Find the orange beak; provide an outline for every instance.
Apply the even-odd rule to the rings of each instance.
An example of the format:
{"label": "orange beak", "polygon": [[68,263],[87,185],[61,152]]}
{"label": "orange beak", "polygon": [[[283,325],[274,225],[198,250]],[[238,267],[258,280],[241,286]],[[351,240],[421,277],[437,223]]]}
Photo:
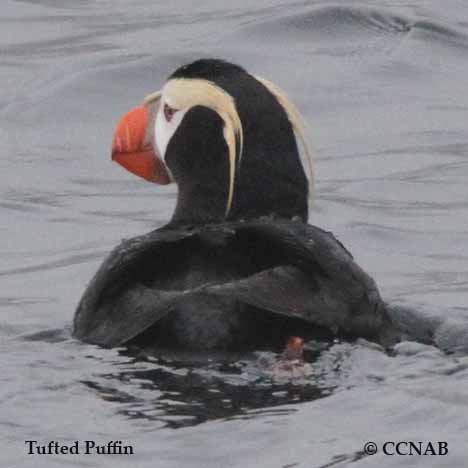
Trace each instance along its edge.
{"label": "orange beak", "polygon": [[169,184],[171,180],[165,165],[150,143],[145,143],[145,137],[149,119],[149,112],[147,106],[140,106],[133,109],[123,116],[118,123],[114,136],[112,146],[112,159],[132,173],[149,181],[164,185]]}

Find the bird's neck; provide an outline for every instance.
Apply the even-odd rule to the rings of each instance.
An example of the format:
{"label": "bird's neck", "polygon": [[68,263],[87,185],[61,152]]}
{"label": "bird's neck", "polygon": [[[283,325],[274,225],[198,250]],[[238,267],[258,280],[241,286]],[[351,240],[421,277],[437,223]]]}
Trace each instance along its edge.
{"label": "bird's neck", "polygon": [[267,191],[268,196],[260,191],[250,191],[245,189],[243,198],[234,197],[233,203],[228,216],[226,218],[227,198],[228,194],[224,185],[193,184],[179,186],[176,207],[170,223],[172,225],[198,225],[223,222],[227,219],[231,221],[242,219],[252,219],[264,216],[290,219],[297,216],[305,222],[307,218],[307,191],[297,193],[293,190],[278,190],[279,195],[275,197],[275,191],[273,187]]}
{"label": "bird's neck", "polygon": [[171,224],[203,224],[225,221],[227,197],[226,190],[220,187],[198,184],[187,185],[179,186],[177,204],[173,216],[171,220]]}

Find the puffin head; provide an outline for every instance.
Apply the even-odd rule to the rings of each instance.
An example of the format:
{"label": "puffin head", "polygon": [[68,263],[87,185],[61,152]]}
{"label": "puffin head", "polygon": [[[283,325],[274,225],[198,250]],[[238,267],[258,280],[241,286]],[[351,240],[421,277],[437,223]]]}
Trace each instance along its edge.
{"label": "puffin head", "polygon": [[[304,139],[300,114],[284,93],[270,81],[248,74],[242,67],[220,60],[202,59],[178,68],[168,79],[162,89],[147,96],[142,104],[124,115],[118,123],[112,143],[112,159],[131,172],[149,181],[161,184],[175,182],[178,186],[178,199],[172,223],[199,223],[273,215],[289,218],[296,216],[307,219],[308,203],[313,191],[313,174],[310,154]],[[297,146],[296,136],[301,139],[308,159],[309,178],[306,177]]]}

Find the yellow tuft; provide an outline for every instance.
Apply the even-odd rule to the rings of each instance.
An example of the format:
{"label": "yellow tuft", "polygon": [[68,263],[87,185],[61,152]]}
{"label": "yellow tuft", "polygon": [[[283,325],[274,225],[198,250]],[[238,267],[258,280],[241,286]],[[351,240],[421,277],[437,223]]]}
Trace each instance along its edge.
{"label": "yellow tuft", "polygon": [[309,185],[309,197],[310,205],[312,205],[314,200],[314,164],[312,154],[305,137],[305,133],[303,119],[299,111],[282,89],[270,81],[260,77],[254,76],[257,80],[265,86],[268,90],[277,100],[286,113],[295,133],[300,139],[308,164],[309,175],[308,179]]}
{"label": "yellow tuft", "polygon": [[[178,109],[188,109],[198,105],[207,107],[215,111],[224,122],[224,128],[223,135],[228,148],[229,164],[229,189],[225,215],[228,216],[232,205],[237,168],[239,167],[242,156],[243,140],[243,129],[233,97],[223,89],[214,83],[203,79],[177,78],[168,81],[162,90],[157,91],[147,96],[144,100],[144,104],[158,103],[163,94],[171,107]],[[270,81],[260,77],[254,76],[273,95],[284,110],[296,134],[301,142],[308,165],[309,201],[312,206],[314,198],[314,164],[311,150],[306,140],[302,115],[283,90]]]}
{"label": "yellow tuft", "polygon": [[162,91],[160,90],[155,92],[154,92],[145,97],[143,101],[144,104],[150,104],[160,100],[162,95]]}
{"label": "yellow tuft", "polygon": [[[223,135],[228,148],[229,162],[229,189],[225,215],[229,214],[232,205],[236,175],[236,171],[242,157],[243,139],[243,130],[241,121],[238,114],[234,99],[231,95],[211,81],[200,79],[194,79],[176,78],[168,81],[163,89],[163,93],[170,106],[176,109],[187,109],[198,105],[207,107],[215,111],[224,122],[224,128]],[[160,98],[161,92],[151,94],[144,102],[148,102]],[[237,142],[239,146],[237,149]]]}

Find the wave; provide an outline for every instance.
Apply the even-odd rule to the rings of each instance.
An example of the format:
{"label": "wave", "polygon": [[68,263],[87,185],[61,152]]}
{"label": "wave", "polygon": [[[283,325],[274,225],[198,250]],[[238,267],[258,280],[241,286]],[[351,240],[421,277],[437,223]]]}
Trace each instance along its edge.
{"label": "wave", "polygon": [[313,32],[319,34],[352,32],[383,32],[399,34],[408,32],[411,28],[411,21],[401,16],[396,15],[386,10],[382,10],[363,7],[331,6],[315,8],[309,12],[281,18],[277,20],[277,26],[288,28],[286,29],[307,32]]}
{"label": "wave", "polygon": [[410,341],[414,341],[435,346],[444,352],[450,354],[454,353],[462,355],[468,354],[468,324],[466,320],[466,309],[460,317],[452,317],[454,314],[447,316],[439,311],[431,311],[421,306],[414,307],[400,304],[389,304],[388,310],[393,319],[403,333],[403,337]]}
{"label": "wave", "polygon": [[45,262],[38,263],[33,265],[8,269],[0,271],[0,277],[5,276],[10,276],[14,275],[47,271],[87,262],[102,258],[109,250],[96,250],[92,252],[70,255],[64,258]]}
{"label": "wave", "polygon": [[363,35],[377,36],[382,35],[391,35],[404,37],[413,36],[427,40],[442,42],[447,44],[468,46],[468,35],[465,31],[451,27],[435,21],[413,18],[395,13],[388,9],[381,9],[365,7],[333,5],[335,6],[316,7],[304,12],[288,16],[282,16],[247,28],[253,33],[267,36],[272,39],[287,36],[290,40],[302,36],[312,37],[317,36],[323,38],[327,36],[341,41],[344,36],[358,38]]}

